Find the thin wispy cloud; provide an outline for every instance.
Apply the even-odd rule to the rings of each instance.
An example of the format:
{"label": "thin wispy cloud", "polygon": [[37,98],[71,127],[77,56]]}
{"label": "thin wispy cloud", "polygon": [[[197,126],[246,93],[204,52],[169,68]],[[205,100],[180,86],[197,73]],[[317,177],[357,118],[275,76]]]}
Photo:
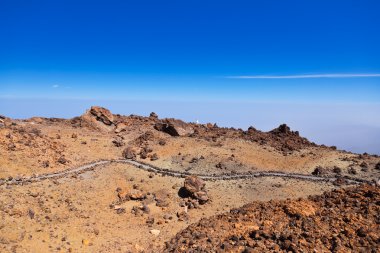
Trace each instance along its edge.
{"label": "thin wispy cloud", "polygon": [[296,79],[317,78],[355,78],[376,77],[380,77],[380,73],[374,73],[370,74],[311,74],[291,75],[252,75],[232,76],[228,76],[225,78],[240,79]]}
{"label": "thin wispy cloud", "polygon": [[57,84],[53,85],[52,84],[52,88],[59,88],[59,85]]}

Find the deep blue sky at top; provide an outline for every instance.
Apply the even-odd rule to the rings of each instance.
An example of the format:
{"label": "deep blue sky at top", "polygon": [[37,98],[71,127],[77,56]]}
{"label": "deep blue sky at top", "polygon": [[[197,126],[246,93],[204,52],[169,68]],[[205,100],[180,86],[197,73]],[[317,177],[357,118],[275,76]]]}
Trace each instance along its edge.
{"label": "deep blue sky at top", "polygon": [[175,99],[232,100],[301,101],[380,102],[380,77],[356,78],[268,79],[232,79],[225,76],[256,75],[272,75],[380,73],[380,1],[374,0],[351,1],[347,0],[284,1],[278,0],[254,1],[124,1],[40,1],[0,0],[0,97],[140,99]]}

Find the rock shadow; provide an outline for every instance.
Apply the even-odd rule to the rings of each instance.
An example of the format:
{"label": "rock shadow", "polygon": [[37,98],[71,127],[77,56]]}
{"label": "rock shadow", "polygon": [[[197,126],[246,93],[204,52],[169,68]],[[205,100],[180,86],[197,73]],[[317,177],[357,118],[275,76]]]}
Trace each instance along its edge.
{"label": "rock shadow", "polygon": [[191,195],[189,191],[187,191],[185,187],[181,187],[178,192],[178,196],[182,198],[186,198],[191,197]]}

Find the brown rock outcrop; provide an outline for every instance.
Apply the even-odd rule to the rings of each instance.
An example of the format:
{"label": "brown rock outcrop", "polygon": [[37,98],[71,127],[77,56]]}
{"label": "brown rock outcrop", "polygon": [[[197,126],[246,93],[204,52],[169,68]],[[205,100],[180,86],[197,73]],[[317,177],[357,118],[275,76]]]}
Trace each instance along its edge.
{"label": "brown rock outcrop", "polygon": [[172,119],[166,119],[155,124],[154,127],[156,130],[161,131],[167,133],[172,136],[186,136],[194,133],[194,130],[192,126],[180,120]]}
{"label": "brown rock outcrop", "polygon": [[107,109],[102,107],[96,106],[92,106],[90,109],[90,113],[95,116],[97,120],[102,122],[107,125],[112,125],[113,123],[114,117],[112,113]]}

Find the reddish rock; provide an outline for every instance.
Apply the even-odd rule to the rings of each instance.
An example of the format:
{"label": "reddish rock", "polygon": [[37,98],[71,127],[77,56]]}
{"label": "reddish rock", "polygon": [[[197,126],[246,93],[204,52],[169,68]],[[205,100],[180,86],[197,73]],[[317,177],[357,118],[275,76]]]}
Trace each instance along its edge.
{"label": "reddish rock", "polygon": [[205,182],[200,178],[196,176],[189,176],[185,178],[184,186],[185,190],[190,194],[192,198],[196,199],[199,203],[200,204],[205,204],[209,199],[205,187]]}
{"label": "reddish rock", "polygon": [[97,120],[102,122],[107,125],[112,125],[113,123],[114,118],[112,113],[107,109],[102,107],[96,106],[92,106],[90,110],[90,113],[95,116]]}
{"label": "reddish rock", "polygon": [[165,189],[162,189],[154,193],[154,198],[156,201],[156,205],[160,207],[165,207],[169,206],[170,202],[170,193],[169,191]]}
{"label": "reddish rock", "polygon": [[[228,213],[216,215],[210,218],[203,218],[198,222],[187,227],[170,240],[166,242],[164,252],[315,252],[354,252],[359,251],[378,252],[380,236],[378,221],[380,194],[380,188],[362,184],[360,187],[340,189],[325,193],[321,196],[314,196],[299,200],[273,200],[269,202],[257,201],[237,209],[233,209]],[[179,220],[186,212],[177,212]]]}
{"label": "reddish rock", "polygon": [[202,191],[205,187],[205,182],[200,178],[196,176],[189,176],[185,178],[184,186],[187,191],[193,194],[197,192]]}

